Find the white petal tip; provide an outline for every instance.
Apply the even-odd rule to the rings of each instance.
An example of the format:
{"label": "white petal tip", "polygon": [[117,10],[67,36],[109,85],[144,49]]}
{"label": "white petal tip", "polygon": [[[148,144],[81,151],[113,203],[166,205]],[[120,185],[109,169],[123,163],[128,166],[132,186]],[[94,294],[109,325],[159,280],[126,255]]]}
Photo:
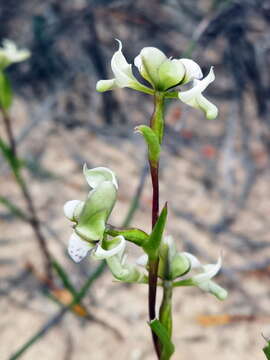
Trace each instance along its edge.
{"label": "white petal tip", "polygon": [[136,261],[136,264],[143,267],[146,267],[148,262],[148,255],[146,254],[141,255]]}
{"label": "white petal tip", "polygon": [[111,240],[117,243],[116,246],[115,246],[108,250],[103,249],[101,245],[98,245],[92,254],[92,257],[98,260],[106,259],[116,255],[118,254],[122,255],[124,250],[126,246],[126,241],[124,237],[120,235]]}
{"label": "white petal tip", "polygon": [[70,237],[69,241],[68,252],[70,256],[74,262],[78,263],[86,257],[91,249],[91,245],[87,242],[83,240],[74,232]]}
{"label": "white petal tip", "polygon": [[69,220],[74,221],[74,216],[75,210],[78,205],[82,203],[80,200],[70,200],[65,203],[63,208],[64,212],[64,214]]}

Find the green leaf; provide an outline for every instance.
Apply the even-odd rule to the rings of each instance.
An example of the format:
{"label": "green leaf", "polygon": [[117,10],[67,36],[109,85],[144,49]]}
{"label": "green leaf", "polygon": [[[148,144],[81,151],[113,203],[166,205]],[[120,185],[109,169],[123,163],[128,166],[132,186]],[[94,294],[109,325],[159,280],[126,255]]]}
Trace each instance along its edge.
{"label": "green leaf", "polygon": [[58,275],[62,282],[65,288],[70,291],[70,293],[74,296],[78,295],[77,294],[77,292],[75,288],[70,280],[68,275],[60,264],[60,263],[53,259],[52,261],[52,265],[54,269]]}
{"label": "green leaf", "polygon": [[270,341],[266,340],[268,344],[266,344],[268,345],[264,347],[263,350],[268,360],[270,360]]}
{"label": "green leaf", "polygon": [[149,127],[145,125],[141,125],[137,127],[136,126],[135,131],[141,134],[144,138],[148,146],[148,156],[152,166],[157,167],[157,165],[159,158],[161,149],[158,137],[154,131]]}
{"label": "green leaf", "polygon": [[6,74],[2,72],[0,72],[0,105],[4,110],[8,110],[12,103],[12,99],[13,97],[11,85],[9,80]]}
{"label": "green leaf", "polygon": [[166,203],[153,229],[153,230],[148,239],[143,246],[143,248],[148,255],[149,256],[149,260],[154,260],[158,258],[159,254],[159,249],[162,239],[167,217],[167,203]]}
{"label": "green leaf", "polygon": [[107,225],[106,232],[109,235],[114,237],[117,236],[122,235],[126,240],[136,244],[136,245],[141,246],[149,239],[149,235],[143,231],[139,229],[133,228],[116,228],[110,225]]}
{"label": "green leaf", "polygon": [[162,347],[161,360],[169,360],[174,352],[174,346],[171,340],[167,330],[164,325],[162,325],[160,321],[156,319],[153,319],[149,324],[149,325],[153,331],[158,337],[162,345]]}

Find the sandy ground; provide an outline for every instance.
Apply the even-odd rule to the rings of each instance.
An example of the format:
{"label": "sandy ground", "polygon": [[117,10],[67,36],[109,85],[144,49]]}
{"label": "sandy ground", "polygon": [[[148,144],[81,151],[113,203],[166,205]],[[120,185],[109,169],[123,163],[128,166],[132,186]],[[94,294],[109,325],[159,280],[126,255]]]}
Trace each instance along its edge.
{"label": "sandy ground", "polygon": [[[87,260],[81,265],[74,265],[66,253],[66,245],[71,229],[62,212],[63,203],[70,199],[84,199],[87,189],[81,170],[83,162],[87,161],[90,167],[107,166],[117,173],[119,181],[119,200],[110,220],[111,224],[120,225],[127,211],[129,202],[137,187],[145,151],[142,140],[136,135],[122,139],[113,130],[110,137],[95,134],[80,128],[69,131],[49,121],[42,121],[20,145],[22,155],[32,154],[44,168],[51,170],[58,178],[41,180],[33,177],[28,178],[40,217],[57,235],[57,240],[44,228],[52,252],[64,265],[78,287],[84,279],[82,274],[91,270],[97,263]],[[177,289],[174,295],[174,340],[177,349],[172,359],[245,360],[263,360],[264,356],[261,350],[264,344],[261,334],[270,335],[269,296],[269,277],[257,274],[227,273],[218,278],[219,283],[228,288],[230,295],[226,301],[221,302],[195,288]],[[113,282],[110,273],[106,272],[92,287],[86,300],[87,308],[98,318],[106,322],[111,326],[105,326],[79,318],[70,313],[66,315],[63,321],[53,328],[20,358],[27,360],[71,359],[82,360],[103,360],[107,359],[148,360],[154,359],[147,319],[147,287],[142,285],[126,285]],[[0,276],[1,280],[0,359],[5,360],[26,341],[51,317],[59,310],[58,306],[41,293],[39,281],[32,275],[20,280],[27,261],[31,262],[38,271],[43,270],[39,251],[31,230],[26,224],[10,216],[2,216],[0,220],[1,230]],[[161,193],[162,202],[168,199],[170,212],[167,231],[177,239],[178,249],[188,250],[192,242],[202,251],[202,260],[216,259],[222,249],[224,256],[224,266],[228,269],[264,259],[269,251],[267,246],[254,248],[228,234],[215,238],[206,231],[177,215],[177,211],[189,211],[212,224],[221,214],[221,206],[215,194],[208,193],[201,183],[200,160],[195,167],[188,154],[174,155],[165,149],[162,160]],[[265,214],[269,206],[269,183],[267,177],[261,177],[252,192],[249,202],[256,205],[257,217],[247,211],[243,211],[233,227],[236,232],[246,234],[255,241],[268,241]],[[144,189],[140,206],[131,224],[148,230],[150,226],[151,190],[148,178]],[[5,165],[1,161],[1,194],[8,196],[19,205],[24,206]],[[217,316],[230,315],[244,315],[234,321],[219,325],[206,326],[197,320],[202,315]],[[20,117],[14,116],[17,135],[27,122],[27,116],[20,108]],[[129,248],[130,262],[139,254],[137,249]],[[211,131],[215,132],[216,125],[212,125]],[[2,207],[1,214],[7,214]]]}

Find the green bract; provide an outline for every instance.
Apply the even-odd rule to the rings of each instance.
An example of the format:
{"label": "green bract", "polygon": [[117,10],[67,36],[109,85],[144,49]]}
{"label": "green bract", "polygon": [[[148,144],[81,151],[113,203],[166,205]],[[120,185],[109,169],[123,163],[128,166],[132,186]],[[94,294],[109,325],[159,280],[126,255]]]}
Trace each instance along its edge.
{"label": "green bract", "polygon": [[[219,271],[221,267],[221,258],[220,256],[216,264],[212,264],[202,265],[194,255],[186,252],[177,252],[174,240],[171,236],[165,236],[162,241],[159,252],[159,263],[158,274],[159,278],[165,281],[172,281],[172,285],[175,287],[182,286],[197,286],[202,290],[210,293],[216,296],[218,299],[223,300],[227,297],[227,291],[211,280]],[[148,269],[149,263],[148,256],[145,254],[137,260],[138,264]],[[192,270],[198,270],[200,271],[192,276],[189,275]],[[184,280],[179,280],[179,278],[185,276]]]}
{"label": "green bract", "polygon": [[168,97],[175,97],[170,91],[173,87],[185,84],[193,81],[193,86],[190,90],[184,91],[179,91],[178,98],[190,106],[203,110],[208,119],[214,119],[218,114],[217,107],[205,98],[202,93],[206,88],[214,79],[213,67],[206,78],[202,79],[203,75],[200,66],[192,60],[184,58],[180,59],[173,59],[169,58],[160,50],[154,47],[146,47],[142,49],[139,55],[135,58],[134,63],[141,75],[150,85],[146,87],[137,80],[132,71],[132,65],[127,62],[122,52],[122,43],[118,40],[119,44],[119,48],[112,57],[111,63],[112,71],[114,75],[113,79],[97,81],[97,91],[102,92],[118,88],[128,87],[154,96],[158,92],[164,93]]}

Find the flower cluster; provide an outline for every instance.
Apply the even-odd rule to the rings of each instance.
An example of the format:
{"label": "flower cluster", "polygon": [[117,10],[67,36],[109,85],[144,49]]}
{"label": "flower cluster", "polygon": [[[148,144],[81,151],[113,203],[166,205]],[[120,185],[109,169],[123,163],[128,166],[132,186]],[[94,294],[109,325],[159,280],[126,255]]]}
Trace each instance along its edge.
{"label": "flower cluster", "polygon": [[[90,253],[92,258],[101,260],[106,259],[108,265],[114,277],[119,281],[137,283],[147,283],[148,279],[148,257],[145,252],[137,261],[137,264],[131,264],[127,262],[126,247],[127,241],[123,235],[111,236],[107,232],[108,226],[107,222],[116,201],[118,186],[117,180],[115,175],[109,168],[99,167],[92,169],[88,169],[85,165],[83,170],[86,181],[92,189],[89,193],[85,201],[75,200],[68,201],[64,206],[64,211],[65,215],[73,224],[73,232],[70,237],[68,251],[72,259],[76,262],[80,261]],[[225,299],[228,293],[211,279],[217,274],[221,267],[221,258],[219,258],[216,264],[212,264],[202,265],[194,255],[184,252],[177,252],[174,240],[171,236],[164,236],[161,243],[159,254],[160,259],[159,264],[158,274],[160,281],[165,280],[173,281],[173,287],[184,286],[196,286],[205,291],[213,294],[220,299]],[[189,274],[195,270],[200,272],[192,276]],[[134,233],[136,238],[136,229],[131,229]],[[145,244],[141,243],[142,250]]]}
{"label": "flower cluster", "polygon": [[200,66],[192,60],[184,58],[180,59],[172,59],[167,57],[163,52],[156,48],[152,47],[144,47],[134,61],[134,65],[138,68],[140,75],[149,83],[148,87],[138,81],[134,75],[132,69],[132,65],[127,62],[122,52],[122,43],[118,40],[120,48],[116,51],[111,60],[111,66],[114,77],[113,79],[97,81],[97,91],[102,92],[118,88],[128,87],[148,94],[152,95],[156,92],[164,92],[166,96],[171,97],[171,89],[178,86],[184,85],[192,81],[194,86],[191,89],[183,91],[179,90],[177,95],[180,100],[188,105],[202,110],[208,119],[213,119],[217,117],[218,113],[217,107],[204,97],[202,93],[215,78],[212,66],[208,74],[204,79]]}

